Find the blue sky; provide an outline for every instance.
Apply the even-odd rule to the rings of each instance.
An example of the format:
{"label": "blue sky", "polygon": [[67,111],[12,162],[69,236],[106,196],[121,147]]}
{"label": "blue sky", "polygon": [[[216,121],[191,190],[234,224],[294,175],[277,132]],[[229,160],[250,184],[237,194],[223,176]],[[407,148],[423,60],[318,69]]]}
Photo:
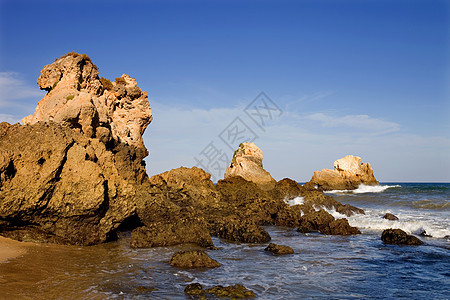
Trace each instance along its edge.
{"label": "blue sky", "polygon": [[[332,167],[333,161],[348,154],[358,155],[366,162],[371,162],[377,178],[382,181],[450,181],[450,163],[449,18],[450,6],[448,1],[382,0],[219,1],[40,1],[0,0],[0,120],[14,122],[31,113],[45,93],[37,89],[36,80],[42,67],[71,50],[88,54],[99,68],[100,76],[112,79],[125,73],[136,78],[139,86],[148,92],[154,118],[143,137],[151,155],[147,158],[147,170],[150,175],[183,165],[191,166],[210,142],[231,158],[232,152],[218,136],[238,116],[258,137],[254,142],[264,151],[264,166],[277,179],[288,177],[301,181],[309,180],[314,170]],[[242,111],[262,90],[284,111],[282,115],[271,120],[261,129]]]}

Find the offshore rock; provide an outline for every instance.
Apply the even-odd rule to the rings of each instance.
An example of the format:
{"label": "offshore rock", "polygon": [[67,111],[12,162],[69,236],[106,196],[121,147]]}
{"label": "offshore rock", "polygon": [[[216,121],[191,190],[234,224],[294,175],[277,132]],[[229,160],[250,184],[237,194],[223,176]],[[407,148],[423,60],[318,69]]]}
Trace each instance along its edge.
{"label": "offshore rock", "polygon": [[386,244],[407,245],[422,245],[424,244],[421,240],[414,236],[410,235],[407,234],[407,233],[400,229],[387,229],[382,232],[381,240]]}
{"label": "offshore rock", "polygon": [[182,268],[213,268],[220,267],[220,263],[213,259],[208,256],[204,251],[200,250],[193,250],[189,251],[179,251],[173,254],[169,262],[170,265],[175,267]]}
{"label": "offshore rock", "polygon": [[271,243],[263,250],[272,252],[274,254],[280,254],[278,255],[287,254],[294,254],[294,250],[291,247],[283,245],[279,245],[274,243]]}
{"label": "offshore rock", "polygon": [[315,185],[320,190],[349,190],[356,189],[360,184],[373,185],[377,185],[378,183],[373,174],[373,170],[370,163],[361,163],[361,158],[356,156],[348,155],[347,156],[334,162],[334,170],[324,169],[321,171],[315,171],[308,185]]}
{"label": "offshore rock", "polygon": [[386,213],[383,217],[383,219],[384,219],[395,221],[400,219],[396,216],[390,213]]}
{"label": "offshore rock", "polygon": [[[151,113],[146,93],[138,93],[133,80],[123,76],[125,82],[106,87],[98,77],[98,71],[87,56],[71,53],[44,67],[38,80],[39,86],[49,92],[39,103],[35,114],[24,119],[25,125],[0,123],[0,234],[14,238],[66,244],[90,245],[104,242],[115,237],[115,232],[121,224],[136,217],[136,203],[148,197],[146,190],[148,180],[143,159],[147,154],[141,135],[151,120]],[[125,92],[120,95],[116,89],[119,85]]]}
{"label": "offshore rock", "polygon": [[232,177],[240,176],[241,177],[248,181],[256,183],[256,184],[273,186],[276,182],[272,177],[268,171],[264,170],[262,162],[263,158],[263,154],[260,148],[259,148],[253,143],[241,143],[238,148],[235,152],[233,156],[232,160],[225,172],[224,179],[228,179]]}

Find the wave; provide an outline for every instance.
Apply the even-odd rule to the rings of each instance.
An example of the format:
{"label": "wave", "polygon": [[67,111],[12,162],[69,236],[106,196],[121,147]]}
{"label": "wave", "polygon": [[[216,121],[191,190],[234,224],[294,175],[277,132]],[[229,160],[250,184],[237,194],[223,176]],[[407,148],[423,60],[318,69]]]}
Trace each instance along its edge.
{"label": "wave", "polygon": [[336,190],[326,191],[323,193],[343,194],[353,194],[372,193],[378,193],[383,192],[386,190],[390,188],[395,188],[402,187],[399,185],[368,185],[360,184],[357,189],[351,190]]}
{"label": "wave", "polygon": [[293,199],[287,200],[288,199],[283,200],[286,201],[284,202],[291,206],[295,205],[299,205],[304,204],[304,198],[300,196],[298,197],[297,197]]}
{"label": "wave", "polygon": [[444,220],[430,216],[418,216],[414,215],[409,212],[405,212],[396,214],[399,220],[395,221],[388,220],[383,218],[384,214],[391,211],[373,210],[365,210],[365,215],[358,214],[348,217],[333,210],[325,210],[338,219],[343,218],[347,218],[350,225],[363,230],[374,231],[382,231],[390,228],[397,229],[401,229],[409,234],[424,235],[436,238],[450,238],[450,229],[448,226],[448,219]]}

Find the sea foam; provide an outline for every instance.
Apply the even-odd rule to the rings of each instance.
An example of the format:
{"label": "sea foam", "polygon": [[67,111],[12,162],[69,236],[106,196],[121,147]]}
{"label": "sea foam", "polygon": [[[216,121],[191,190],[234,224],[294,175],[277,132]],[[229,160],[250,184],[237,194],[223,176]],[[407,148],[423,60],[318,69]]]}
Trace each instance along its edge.
{"label": "sea foam", "polygon": [[349,193],[353,194],[372,193],[378,193],[383,192],[388,189],[390,188],[394,188],[401,187],[400,185],[368,185],[360,184],[357,189],[351,190],[337,190],[325,191],[325,193],[344,194]]}

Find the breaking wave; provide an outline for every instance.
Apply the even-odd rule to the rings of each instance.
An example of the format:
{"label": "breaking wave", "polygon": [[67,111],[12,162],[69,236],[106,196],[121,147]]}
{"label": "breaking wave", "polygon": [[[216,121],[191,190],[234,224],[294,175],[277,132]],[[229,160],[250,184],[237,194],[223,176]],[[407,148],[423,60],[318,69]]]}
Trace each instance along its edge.
{"label": "breaking wave", "polygon": [[353,194],[372,193],[378,193],[383,192],[390,188],[395,188],[402,187],[399,185],[373,185],[375,186],[361,184],[357,189],[353,190],[335,190],[327,191],[324,193],[343,194]]}

